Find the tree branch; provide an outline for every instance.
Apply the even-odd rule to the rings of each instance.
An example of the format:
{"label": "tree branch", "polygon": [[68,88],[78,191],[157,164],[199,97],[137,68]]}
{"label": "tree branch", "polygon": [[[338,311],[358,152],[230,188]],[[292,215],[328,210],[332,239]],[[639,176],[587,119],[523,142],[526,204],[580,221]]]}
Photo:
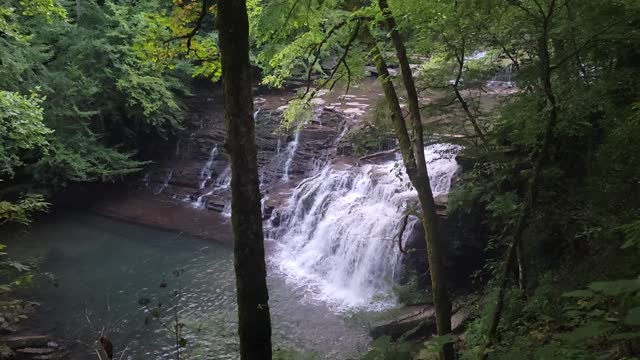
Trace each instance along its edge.
{"label": "tree branch", "polygon": [[[351,80],[351,72],[349,67],[346,61],[349,51],[351,47],[355,41],[358,35],[361,24],[361,20],[358,20],[352,33],[348,41],[344,46],[344,50],[336,65],[329,76],[320,86],[320,87],[313,92],[311,98],[314,97],[318,89],[322,89],[333,79],[339,68],[341,63],[344,65],[347,71],[348,75],[349,84],[350,84]],[[309,69],[307,79],[307,87],[305,92],[302,96],[302,98],[306,97],[310,91],[311,81],[311,72],[313,67],[318,59],[318,54],[321,48],[318,48],[316,57],[313,64]],[[328,34],[322,42],[322,43],[326,42],[331,34]],[[337,80],[332,84],[331,89],[337,81]],[[340,27],[344,26],[343,23]],[[342,79],[342,76],[338,77]],[[347,91],[349,86],[348,84]]]}
{"label": "tree branch", "polygon": [[209,0],[202,0],[202,5],[200,13],[192,30],[187,34],[175,37],[164,41],[164,43],[168,43],[177,40],[182,39],[186,39],[187,52],[191,51],[191,44],[192,40],[201,28],[204,19],[208,13],[209,4]]}
{"label": "tree branch", "polygon": [[394,240],[397,239],[399,249],[402,254],[409,254],[410,251],[408,251],[402,247],[402,239],[406,230],[408,223],[409,216],[414,216],[421,220],[421,216],[417,212],[414,207],[410,207],[404,214],[401,221],[401,225],[400,229],[396,235],[394,236]]}

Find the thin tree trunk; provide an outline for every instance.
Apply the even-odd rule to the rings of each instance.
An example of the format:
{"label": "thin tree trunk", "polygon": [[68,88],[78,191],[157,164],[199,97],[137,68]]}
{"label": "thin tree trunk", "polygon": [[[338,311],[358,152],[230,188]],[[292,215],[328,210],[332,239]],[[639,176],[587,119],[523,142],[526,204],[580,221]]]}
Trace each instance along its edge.
{"label": "thin tree trunk", "polygon": [[527,277],[525,251],[522,241],[519,241],[516,248],[517,271],[518,279],[518,285],[519,289],[525,291],[526,289],[526,281]]}
{"label": "thin tree trunk", "polygon": [[[554,132],[558,117],[557,101],[552,87],[549,42],[551,22],[554,14],[555,0],[551,0],[547,15],[543,13],[543,28],[538,51],[541,64],[540,68],[542,88],[546,101],[545,114],[546,112],[546,122],[542,146],[537,156],[529,182],[527,193],[524,200],[522,211],[513,234],[513,239],[507,251],[507,255],[501,277],[498,297],[489,328],[487,349],[494,343],[504,305],[504,299],[508,282],[508,274],[514,263],[518,247],[521,246],[522,238],[530,215],[535,203],[537,192],[537,187],[542,169],[546,162],[549,155]],[[485,350],[484,360],[488,355]]]}
{"label": "thin tree trunk", "polygon": [[218,0],[218,16],[219,42],[222,66],[227,137],[225,147],[230,156],[232,175],[231,185],[232,199],[232,224],[234,236],[234,262],[236,278],[240,347],[240,355],[243,360],[272,359],[270,311],[269,311],[262,218],[260,202],[259,182],[253,111],[252,88],[249,55],[249,27],[245,0]]}
{"label": "thin tree trunk", "polygon": [[458,48],[452,47],[455,53],[455,56],[458,63],[458,70],[455,82],[452,86],[456,97],[460,103],[464,111],[472,125],[477,136],[481,139],[482,143],[486,146],[487,142],[484,134],[478,123],[475,115],[471,111],[466,101],[462,95],[459,89],[459,85],[463,74],[465,57],[464,42],[463,46],[460,52],[460,56],[458,53]]}
{"label": "thin tree trunk", "polygon": [[[413,132],[413,151],[417,170],[412,182],[418,193],[423,213],[423,224],[425,231],[425,239],[427,247],[429,266],[436,316],[437,333],[442,336],[451,333],[451,304],[447,289],[442,257],[441,244],[438,238],[438,218],[429,179],[424,151],[423,127],[420,114],[420,107],[414,81],[404,43],[398,31],[394,17],[391,13],[386,0],[378,0],[378,4],[384,16],[386,28],[390,35],[400,67],[402,78],[408,97],[411,124]],[[450,360],[454,358],[453,344],[449,343],[443,347],[440,358],[444,360]]]}
{"label": "thin tree trunk", "polygon": [[378,78],[381,84],[391,112],[391,118],[398,141],[400,150],[405,168],[408,176],[412,182],[416,181],[417,168],[411,143],[398,97],[392,82],[391,77],[388,71],[388,67],[375,41],[367,28],[364,32],[367,39],[371,46],[371,54],[376,66],[379,75]]}

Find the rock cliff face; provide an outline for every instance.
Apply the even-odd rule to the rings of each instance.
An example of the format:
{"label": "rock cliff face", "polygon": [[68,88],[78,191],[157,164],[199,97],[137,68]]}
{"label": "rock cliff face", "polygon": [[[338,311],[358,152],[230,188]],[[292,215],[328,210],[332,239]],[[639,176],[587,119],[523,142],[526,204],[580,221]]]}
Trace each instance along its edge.
{"label": "rock cliff face", "polygon": [[[196,96],[186,101],[189,111],[189,121],[185,130],[179,133],[176,138],[157,148],[156,163],[150,166],[142,181],[145,188],[149,191],[189,203],[195,206],[223,212],[228,201],[230,174],[229,163],[224,147],[225,136],[224,111],[222,104],[222,95],[217,88],[211,89],[198,89]],[[265,192],[292,188],[303,178],[311,174],[336,155],[338,144],[348,129],[351,119],[330,108],[319,107],[313,119],[299,130],[293,129],[286,131],[280,126],[283,108],[287,100],[293,98],[294,92],[281,92],[256,96],[255,102],[256,140],[261,181],[261,189]]]}
{"label": "rock cliff face", "polygon": [[[479,211],[458,211],[450,213],[445,211],[440,211],[440,229],[441,237],[445,251],[444,264],[449,281],[456,287],[465,287],[470,285],[470,275],[484,264],[484,249],[486,245],[487,232]],[[421,223],[416,222],[409,233],[404,246],[408,253],[403,258],[402,266],[404,270],[401,282],[407,281],[414,274],[418,276],[420,286],[426,288],[431,284],[428,276],[420,276],[428,271],[429,265],[427,260],[426,247],[424,236],[424,229]],[[443,210],[446,205],[441,203],[439,208]]]}
{"label": "rock cliff face", "polygon": [[[397,280],[406,280],[409,273],[424,275],[428,269],[423,229],[419,223],[405,235],[404,248],[414,249],[402,257],[399,270],[395,268],[396,260],[380,259],[383,253],[377,252],[372,259],[359,261],[362,249],[379,247],[389,250],[388,257],[396,256],[397,250],[391,249],[379,233],[371,233],[382,223],[389,223],[389,239],[397,231],[394,225],[400,222],[405,204],[402,200],[383,218],[364,230],[363,224],[379,215],[378,204],[364,202],[356,209],[356,199],[340,208],[340,194],[358,199],[380,195],[382,203],[408,190],[393,183],[394,176],[390,176],[388,188],[380,187],[380,180],[364,170],[369,168],[386,169],[383,178],[396,168],[392,164],[397,155],[390,151],[387,155],[361,160],[351,155],[349,131],[370,114],[371,105],[382,95],[370,84],[354,89],[355,95],[326,94],[315,103],[315,114],[308,123],[298,129],[283,130],[280,125],[284,108],[296,94],[292,91],[257,93],[254,102],[257,144],[264,218],[270,230],[267,234],[283,234],[295,227],[289,223],[295,214],[299,224],[305,224],[306,237],[317,231],[315,239],[316,251],[306,251],[312,241],[303,239],[296,243],[300,254],[319,256],[318,263],[327,263],[328,259],[344,265],[344,273],[338,277],[346,282],[360,271],[362,284],[365,289],[377,278],[392,277]],[[158,146],[152,155],[156,162],[150,166],[142,181],[142,188],[160,198],[190,207],[217,212],[226,215],[230,215],[230,170],[227,155],[224,149],[225,136],[224,115],[220,88],[210,86],[198,88],[195,96],[187,100],[189,120],[185,128],[172,140]],[[439,199],[442,231],[447,251],[445,262],[451,279],[458,284],[465,283],[482,259],[483,237],[480,230],[481,219],[474,215],[446,214],[447,196],[443,193]],[[393,269],[377,275],[370,271],[359,269],[368,262],[372,269],[378,269],[376,262],[388,261]],[[357,215],[359,210],[367,219],[356,220],[331,236],[326,232]],[[322,194],[317,189],[324,189],[333,180],[335,189]],[[289,200],[298,195],[301,205],[294,209]],[[360,251],[336,250],[361,244]],[[304,180],[305,187],[310,187],[308,194],[304,194],[302,188],[295,189]],[[320,204],[312,209],[303,204],[313,200]],[[370,245],[369,237],[381,242],[378,247]],[[310,272],[318,271],[318,266],[306,264]],[[428,276],[420,276],[423,285],[428,287]],[[327,230],[319,231],[318,226],[329,223]],[[357,179],[359,183],[349,183],[349,179]],[[329,246],[330,237],[335,245]]]}

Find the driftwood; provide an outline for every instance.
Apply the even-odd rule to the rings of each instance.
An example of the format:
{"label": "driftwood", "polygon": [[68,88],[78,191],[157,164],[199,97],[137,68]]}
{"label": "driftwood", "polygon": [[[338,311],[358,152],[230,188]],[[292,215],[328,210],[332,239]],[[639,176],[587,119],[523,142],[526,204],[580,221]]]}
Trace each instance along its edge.
{"label": "driftwood", "polygon": [[400,148],[393,148],[395,149],[387,150],[379,152],[364,156],[359,158],[360,161],[363,161],[367,160],[380,156],[392,154],[400,150],[398,149]]}

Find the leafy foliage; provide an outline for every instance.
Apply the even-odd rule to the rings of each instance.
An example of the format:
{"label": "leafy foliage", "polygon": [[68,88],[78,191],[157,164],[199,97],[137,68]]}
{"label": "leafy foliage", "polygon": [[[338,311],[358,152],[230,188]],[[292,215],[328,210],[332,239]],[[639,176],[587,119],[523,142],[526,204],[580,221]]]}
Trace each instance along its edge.
{"label": "leafy foliage", "polygon": [[390,337],[384,336],[377,339],[372,343],[371,348],[361,359],[364,360],[389,360],[393,359],[402,360],[408,360],[412,359],[411,345],[404,343],[397,343],[392,341]]}
{"label": "leafy foliage", "polygon": [[[638,62],[640,6],[637,1],[471,0],[390,0],[391,11],[408,46],[430,131],[442,120],[463,124],[457,128],[467,147],[459,159],[465,169],[461,183],[450,196],[450,210],[475,211],[480,208],[491,236],[486,251],[491,258],[478,278],[488,279],[481,314],[467,329],[461,358],[472,359],[488,355],[493,359],[580,359],[629,357],[638,338],[639,321],[637,252],[640,248],[640,80]],[[0,223],[29,223],[31,214],[48,209],[44,193],[78,183],[116,181],[140,170],[145,164],[136,154],[146,141],[165,138],[181,128],[185,112],[180,99],[189,95],[188,81],[194,76],[217,80],[221,74],[215,27],[216,4],[200,0],[148,1],[105,1],[7,0],[0,2],[0,206]],[[290,77],[310,81],[308,87],[283,115],[286,130],[305,125],[313,116],[311,104],[319,87],[329,88],[339,81],[349,84],[361,77],[373,42],[393,66],[387,31],[380,29],[382,15],[374,1],[365,4],[339,0],[248,0],[254,64],[262,70],[261,84],[280,88]],[[495,302],[496,274],[522,211],[530,206],[521,251],[530,276],[523,289],[509,289],[501,328],[502,338],[484,353],[491,307]],[[352,138],[356,156],[383,149],[391,132],[387,104],[380,103],[376,118],[362,124]],[[401,359],[413,356],[411,346],[382,338],[376,341],[364,359]],[[517,89],[494,89],[488,102],[487,79],[506,69],[512,70]],[[1,267],[14,273],[2,291],[26,284],[29,268],[6,260]],[[533,192],[535,201],[527,197],[535,161],[543,150],[549,153]],[[439,337],[418,351],[419,357],[428,358],[451,337]],[[552,107],[557,111],[557,122],[549,135],[544,124]],[[177,348],[187,347],[186,338],[178,335]],[[180,333],[186,322],[176,322],[173,335]],[[299,355],[285,351],[275,356],[291,358]],[[550,70],[550,85],[541,73]],[[545,58],[542,43],[551,49]],[[403,297],[412,298],[415,294],[408,290]]]}
{"label": "leafy foliage", "polygon": [[15,173],[15,168],[24,165],[26,157],[38,158],[32,154],[46,152],[49,143],[46,137],[54,132],[47,128],[43,122],[43,117],[41,104],[44,99],[33,93],[29,97],[5,91],[0,91],[0,175],[11,178]]}
{"label": "leafy foliage", "polygon": [[48,209],[49,205],[41,194],[28,194],[19,200],[18,202],[0,201],[0,225],[13,222],[27,225],[31,223],[31,214],[38,212],[46,211]]}
{"label": "leafy foliage", "polygon": [[353,153],[358,156],[362,156],[372,152],[391,149],[390,142],[395,148],[395,140],[393,136],[393,130],[391,120],[391,116],[388,109],[387,101],[381,100],[376,105],[373,121],[365,120],[358,127],[351,131],[349,135],[353,148]]}
{"label": "leafy foliage", "polygon": [[[4,214],[10,213],[23,223],[27,221],[24,216],[38,208],[36,198],[44,206],[44,199],[39,194],[48,194],[63,187],[79,183],[117,181],[140,170],[146,163],[135,159],[138,150],[148,141],[158,141],[181,128],[185,110],[179,98],[190,95],[186,80],[193,74],[193,66],[185,60],[177,59],[169,66],[160,63],[141,48],[158,24],[151,21],[157,17],[169,16],[173,8],[156,2],[121,2],[82,0],[71,3],[48,0],[19,1],[9,0],[0,5],[0,95],[0,173],[4,181],[0,185],[0,197]],[[20,204],[29,207],[20,210]]]}

